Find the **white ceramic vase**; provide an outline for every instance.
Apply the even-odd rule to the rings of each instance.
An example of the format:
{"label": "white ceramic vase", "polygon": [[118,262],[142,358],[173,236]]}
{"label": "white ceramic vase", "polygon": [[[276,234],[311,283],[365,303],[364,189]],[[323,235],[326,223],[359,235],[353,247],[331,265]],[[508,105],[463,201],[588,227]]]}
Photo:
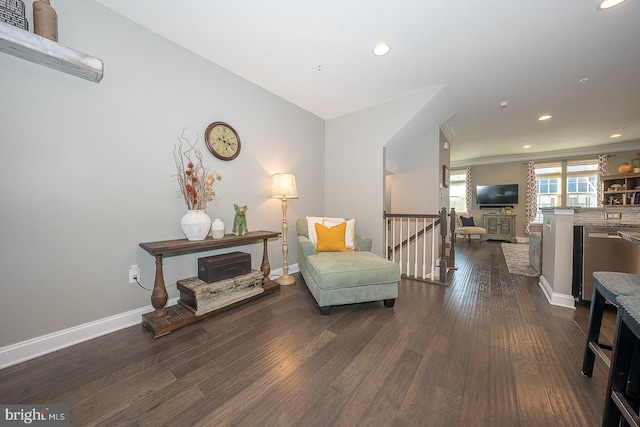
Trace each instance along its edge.
{"label": "white ceramic vase", "polygon": [[223,238],[225,233],[224,224],[220,219],[215,219],[212,223],[211,228],[212,238],[215,239],[219,239]]}
{"label": "white ceramic vase", "polygon": [[182,218],[180,223],[181,223],[182,230],[186,238],[191,241],[195,241],[204,240],[208,235],[211,229],[211,219],[204,210],[188,210],[186,214]]}

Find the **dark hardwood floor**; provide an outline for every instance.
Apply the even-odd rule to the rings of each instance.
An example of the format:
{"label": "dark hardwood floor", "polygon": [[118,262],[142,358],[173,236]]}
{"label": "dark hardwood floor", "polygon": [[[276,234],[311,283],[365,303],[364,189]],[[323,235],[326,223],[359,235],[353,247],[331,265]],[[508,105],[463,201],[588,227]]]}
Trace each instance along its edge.
{"label": "dark hardwood floor", "polygon": [[[332,426],[600,426],[606,386],[606,368],[597,360],[592,379],[580,374],[588,312],[586,306],[573,310],[550,306],[534,278],[509,274],[498,242],[457,242],[457,270],[449,287],[402,280],[394,309],[386,309],[381,302],[334,307],[329,316],[322,316],[298,273],[296,284],[277,293],[153,340],[140,324],[0,371],[0,403],[62,403],[71,405],[71,425],[166,426]],[[605,336],[612,338],[615,318],[611,315],[605,319]]]}

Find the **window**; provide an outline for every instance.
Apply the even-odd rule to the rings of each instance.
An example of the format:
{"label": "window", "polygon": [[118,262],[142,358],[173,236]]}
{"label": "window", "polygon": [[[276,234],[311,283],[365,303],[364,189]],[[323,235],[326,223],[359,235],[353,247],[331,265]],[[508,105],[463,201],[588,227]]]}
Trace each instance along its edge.
{"label": "window", "polygon": [[567,162],[567,206],[584,207],[597,207],[597,181],[598,164],[597,160]]}
{"label": "window", "polygon": [[541,208],[547,208],[561,206],[562,196],[562,163],[553,163],[551,164],[543,164],[535,166],[536,178],[536,185],[538,212],[534,222],[542,222],[542,217]]}
{"label": "window", "polygon": [[466,203],[466,170],[455,170],[450,172],[450,184],[449,188],[450,200],[450,208],[454,208],[458,212],[467,212]]}
{"label": "window", "polygon": [[[538,209],[561,206],[586,207],[597,207],[597,180],[598,162],[596,158],[591,160],[569,161],[535,165]],[[542,214],[539,210],[534,222],[542,223]],[[563,189],[562,182],[566,184]]]}

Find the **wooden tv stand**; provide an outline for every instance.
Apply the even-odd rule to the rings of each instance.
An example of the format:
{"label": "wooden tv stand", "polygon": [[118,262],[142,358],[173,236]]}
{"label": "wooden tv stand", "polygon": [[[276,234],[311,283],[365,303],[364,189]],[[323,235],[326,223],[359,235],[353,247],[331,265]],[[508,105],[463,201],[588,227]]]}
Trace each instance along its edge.
{"label": "wooden tv stand", "polygon": [[516,215],[514,214],[501,214],[488,214],[484,215],[484,227],[486,231],[485,240],[502,240],[514,243],[518,243],[515,235]]}
{"label": "wooden tv stand", "polygon": [[[138,245],[156,258],[155,280],[151,297],[151,303],[155,310],[142,316],[142,324],[149,329],[155,339],[179,328],[227,310],[255,299],[280,290],[280,285],[276,282],[269,279],[270,267],[268,257],[267,245],[268,239],[278,238],[281,233],[269,231],[252,231],[243,236],[236,236],[232,234],[227,234],[221,239],[214,239],[210,236],[201,241],[190,241],[186,239],[181,239],[142,243]],[[163,257],[180,255],[216,249],[239,246],[256,243],[263,240],[263,255],[261,270],[264,274],[262,283],[264,292],[235,303],[201,315],[197,316],[190,310],[178,304],[169,307],[165,307],[168,300],[168,296],[163,275]]]}

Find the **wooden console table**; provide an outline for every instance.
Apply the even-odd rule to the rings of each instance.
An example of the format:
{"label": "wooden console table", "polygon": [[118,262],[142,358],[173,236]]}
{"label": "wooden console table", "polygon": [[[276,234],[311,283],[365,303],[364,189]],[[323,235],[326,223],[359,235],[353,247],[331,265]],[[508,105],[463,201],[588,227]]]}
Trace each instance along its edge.
{"label": "wooden console table", "polygon": [[[139,246],[156,258],[155,277],[151,300],[154,311],[143,315],[143,325],[148,328],[155,338],[165,335],[181,327],[263,296],[280,290],[280,285],[276,282],[269,279],[270,267],[268,258],[267,243],[269,238],[278,238],[281,233],[269,231],[252,231],[243,236],[236,236],[232,234],[227,234],[221,239],[214,239],[210,236],[201,241],[191,241],[184,239],[140,243]],[[197,316],[190,310],[178,304],[165,308],[168,298],[163,275],[163,256],[174,256],[216,249],[246,245],[259,242],[263,241],[263,255],[261,270],[264,274],[263,283],[264,292],[246,299],[202,315]]]}

